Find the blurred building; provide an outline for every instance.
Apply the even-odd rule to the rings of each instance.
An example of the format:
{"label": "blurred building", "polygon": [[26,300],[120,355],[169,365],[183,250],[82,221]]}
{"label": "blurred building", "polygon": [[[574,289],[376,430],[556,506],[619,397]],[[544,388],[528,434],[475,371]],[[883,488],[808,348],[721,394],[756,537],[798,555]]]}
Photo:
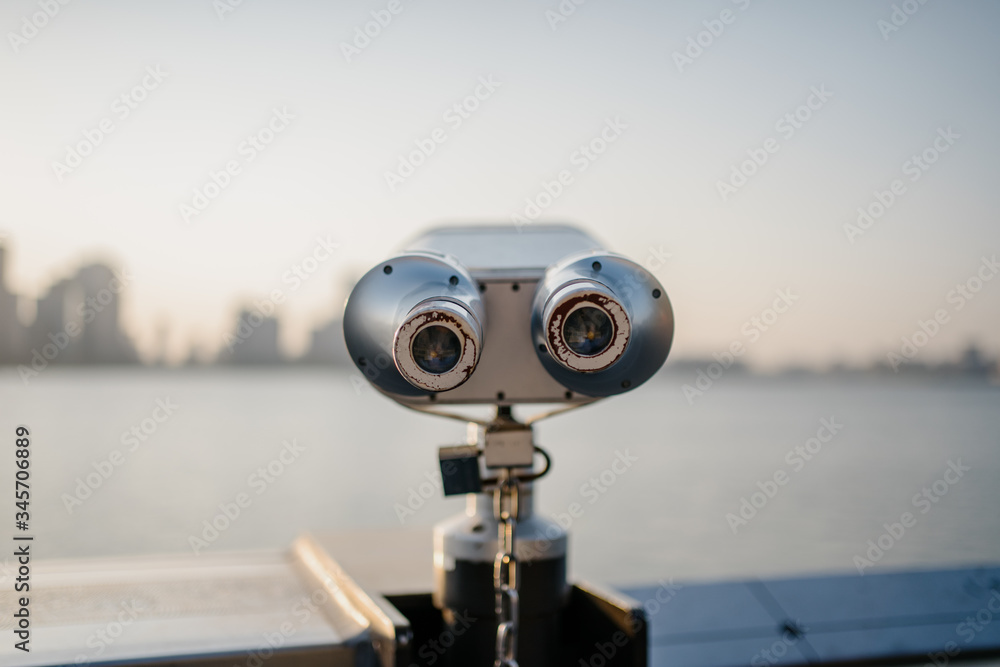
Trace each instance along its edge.
{"label": "blurred building", "polygon": [[[69,314],[76,321],[81,322],[83,331],[79,338],[79,359],[88,363],[135,363],[139,359],[134,347],[121,328],[120,303],[121,282],[110,267],[100,264],[94,264],[81,268],[73,281],[82,296],[82,300],[75,300],[69,304],[73,307]],[[73,294],[78,299],[79,294]]]}
{"label": "blurred building", "polygon": [[343,334],[342,323],[341,319],[334,319],[313,330],[309,349],[300,361],[309,364],[347,365],[349,361],[349,356]]}
{"label": "blurred building", "polygon": [[139,359],[134,346],[121,327],[120,304],[121,293],[128,287],[128,279],[106,265],[95,263],[79,268],[73,276],[56,281],[36,303],[34,321],[27,327],[20,322],[17,311],[20,297],[9,290],[6,283],[7,249],[0,244],[0,364],[31,364],[36,370],[49,364],[118,364],[137,363]]}
{"label": "blurred building", "polygon": [[[66,314],[67,304],[73,300],[70,294],[73,290],[72,282],[68,279],[64,279],[51,286],[46,294],[36,302],[36,317],[30,328],[28,348],[39,350],[51,341],[51,337],[60,338],[59,332],[65,332],[67,321]],[[72,349],[64,350],[60,360],[65,363],[73,361],[74,345]]]}
{"label": "blurred building", "polygon": [[218,363],[261,365],[280,364],[286,362],[278,347],[279,324],[276,318],[264,316],[256,310],[243,309],[238,317],[233,331],[225,336],[225,344],[219,354]]}
{"label": "blurred building", "polygon": [[24,357],[26,338],[26,332],[17,315],[17,308],[18,300],[17,296],[8,290],[6,283],[6,248],[0,243],[0,364],[12,364],[21,361]]}
{"label": "blurred building", "polygon": [[128,284],[108,266],[101,264],[91,264],[80,269],[70,278],[63,279],[52,285],[44,296],[38,300],[35,320],[30,329],[28,344],[29,357],[34,358],[39,354],[49,362],[79,364],[126,364],[138,362],[138,356],[134,346],[121,327],[120,308],[121,294]]}
{"label": "blurred building", "polygon": [[970,344],[963,353],[957,365],[959,372],[964,375],[986,377],[988,377],[997,371],[1000,364],[996,360],[988,359],[984,353],[974,344]]}

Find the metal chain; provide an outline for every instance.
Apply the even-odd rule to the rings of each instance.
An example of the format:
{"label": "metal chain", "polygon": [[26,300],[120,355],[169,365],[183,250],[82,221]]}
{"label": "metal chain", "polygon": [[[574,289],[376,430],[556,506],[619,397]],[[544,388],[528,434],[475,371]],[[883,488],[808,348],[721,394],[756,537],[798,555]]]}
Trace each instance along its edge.
{"label": "metal chain", "polygon": [[519,667],[516,658],[519,625],[518,564],[515,552],[515,537],[518,513],[519,482],[512,468],[503,468],[494,493],[494,515],[498,522],[498,549],[494,566],[495,608],[498,620],[496,643],[496,656],[494,667]]}

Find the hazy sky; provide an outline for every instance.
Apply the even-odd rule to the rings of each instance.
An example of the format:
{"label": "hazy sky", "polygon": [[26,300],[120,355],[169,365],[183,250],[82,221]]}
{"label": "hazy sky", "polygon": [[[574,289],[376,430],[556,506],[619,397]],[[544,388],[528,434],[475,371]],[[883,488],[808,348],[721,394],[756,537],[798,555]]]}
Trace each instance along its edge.
{"label": "hazy sky", "polygon": [[[705,2],[505,2],[217,0],[132,1],[74,0],[46,18],[41,1],[4,0],[0,13],[0,225],[13,252],[8,278],[14,290],[34,297],[85,258],[104,258],[136,276],[123,296],[126,325],[147,355],[155,352],[159,330],[168,330],[171,355],[181,359],[190,345],[218,349],[241,300],[283,290],[287,349],[301,350],[311,326],[342,308],[345,281],[393,251],[396,245],[434,221],[508,221],[565,168],[573,180],[538,219],[577,221],[618,250],[654,267],[673,302],[677,320],[675,355],[708,355],[741,340],[760,365],[882,359],[942,308],[947,318],[918,356],[927,362],[952,355],[971,339],[1000,354],[1000,275],[969,299],[949,292],[977,275],[997,272],[981,262],[999,252],[1000,4],[988,2],[714,0]],[[777,290],[791,290],[797,301],[755,340],[743,325],[773,303]],[[340,245],[298,288],[285,274],[315,250],[318,235]],[[386,177],[418,143],[432,142],[445,138],[413,173],[390,187]],[[228,164],[235,167],[203,211],[182,213]],[[615,138],[593,162],[578,152],[610,124]],[[880,206],[876,193],[890,205],[868,228],[851,231],[860,207]],[[367,44],[356,36],[374,16],[386,23]],[[89,136],[101,139],[78,162],[66,154]],[[731,180],[733,169],[756,156],[745,184]],[[465,116],[448,109],[479,92]],[[926,151],[933,164],[911,162]],[[720,193],[719,182],[741,187]]]}

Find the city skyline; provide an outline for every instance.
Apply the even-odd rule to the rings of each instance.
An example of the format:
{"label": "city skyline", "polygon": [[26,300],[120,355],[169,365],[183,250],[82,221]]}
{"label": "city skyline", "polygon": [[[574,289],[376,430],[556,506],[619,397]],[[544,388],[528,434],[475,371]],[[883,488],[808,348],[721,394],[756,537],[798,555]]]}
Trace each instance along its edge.
{"label": "city skyline", "polygon": [[[135,278],[127,267],[114,268],[110,262],[90,261],[70,269],[45,288],[38,299],[11,292],[6,281],[8,249],[0,240],[0,365],[17,365],[26,379],[38,374],[50,365],[117,364],[176,365],[180,362],[170,360],[162,349],[141,358],[131,335],[122,326],[122,298]],[[312,332],[309,346],[300,355],[290,354],[278,339],[279,321],[274,315],[275,304],[265,299],[241,304],[231,331],[225,334],[217,349],[206,350],[194,344],[183,363],[256,364],[279,364],[298,360],[319,363],[346,363],[346,350],[339,336],[339,318],[319,323]]]}
{"label": "city skyline", "polygon": [[[26,382],[51,365],[143,364],[152,366],[317,364],[350,367],[339,315],[313,322],[306,347],[297,353],[281,342],[281,306],[287,295],[277,289],[262,298],[232,302],[227,308],[236,308],[236,315],[215,350],[192,344],[183,360],[171,360],[164,349],[141,357],[131,335],[123,327],[121,313],[128,297],[122,298],[134,277],[126,267],[117,268],[98,262],[84,263],[53,282],[38,300],[11,292],[6,283],[7,247],[0,241],[0,365],[16,366]],[[982,350],[974,339],[950,357],[929,362],[916,358],[921,346],[913,344],[903,353],[888,352],[861,364],[849,364],[837,359],[819,367],[791,363],[769,370],[783,373],[812,372],[848,373],[861,372],[945,376],[961,375],[1000,378],[1000,355]],[[755,373],[767,370],[742,356],[746,348],[742,343],[707,357],[684,351],[674,353],[664,370],[668,372],[693,374],[696,379],[714,372]],[[767,310],[747,321],[744,333],[750,342],[764,333],[772,317],[774,321],[794,303],[791,294],[779,294],[773,305],[785,307]],[[302,270],[289,272],[292,286],[309,275]],[[34,316],[26,319],[22,313],[31,310]]]}
{"label": "city skyline", "polygon": [[139,360],[132,343],[120,328],[120,295],[127,287],[131,279],[128,273],[99,263],[88,263],[78,267],[72,275],[60,279],[50,285],[42,297],[28,302],[35,314],[25,323],[20,315],[22,298],[8,289],[5,280],[7,249],[0,242],[0,364],[27,364],[25,375],[37,375],[51,364],[105,363],[110,364],[134,363]]}

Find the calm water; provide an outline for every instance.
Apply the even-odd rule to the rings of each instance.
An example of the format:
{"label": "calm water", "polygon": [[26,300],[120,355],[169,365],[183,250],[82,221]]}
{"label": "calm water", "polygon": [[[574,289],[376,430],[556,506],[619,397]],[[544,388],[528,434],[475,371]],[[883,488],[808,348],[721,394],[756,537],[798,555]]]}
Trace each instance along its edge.
{"label": "calm water", "polygon": [[[579,503],[583,512],[571,526],[571,569],[578,575],[620,585],[672,577],[683,580],[854,571],[854,557],[908,511],[916,520],[869,571],[1000,561],[1000,388],[974,383],[933,385],[871,380],[768,380],[726,376],[691,407],[679,388],[689,377],[665,375],[626,395],[541,424],[537,440],[551,452],[556,466],[539,490],[540,511],[551,516]],[[428,492],[436,470],[435,447],[464,440],[463,425],[406,411],[367,387],[359,389],[346,373],[323,370],[48,370],[25,386],[12,369],[0,369],[0,435],[8,458],[0,463],[0,497],[11,498],[13,428],[23,422],[33,431],[31,522],[39,556],[70,557],[159,552],[192,552],[188,539],[242,492],[251,502],[206,550],[286,547],[299,532],[425,526],[462,509],[462,499],[443,499],[435,490],[412,515],[399,516],[398,508]],[[830,419],[844,426],[817,451],[795,454]],[[738,515],[742,498],[764,505],[735,534],[726,515]],[[783,486],[764,484],[774,496],[752,495],[777,472]],[[619,474],[609,471],[619,453],[633,462]],[[969,470],[941,482],[951,462]],[[135,426],[145,439],[122,437]],[[171,416],[156,410],[158,400],[170,406]],[[932,499],[913,498],[926,487]]]}

